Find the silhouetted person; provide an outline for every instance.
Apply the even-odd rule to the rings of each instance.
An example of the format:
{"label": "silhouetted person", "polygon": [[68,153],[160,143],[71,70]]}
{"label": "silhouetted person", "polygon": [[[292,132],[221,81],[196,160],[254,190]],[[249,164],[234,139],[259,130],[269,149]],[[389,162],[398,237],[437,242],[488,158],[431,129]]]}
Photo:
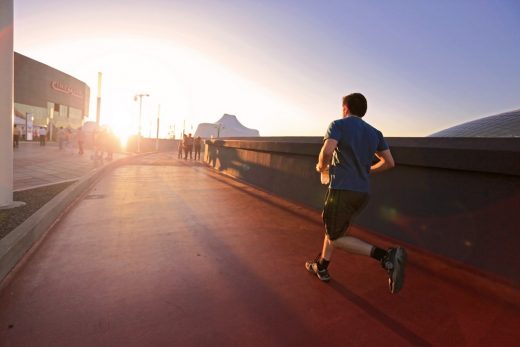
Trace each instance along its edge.
{"label": "silhouetted person", "polygon": [[105,130],[104,134],[104,147],[107,154],[106,159],[106,160],[110,160],[109,161],[113,159],[113,153],[115,149],[117,139],[115,135],[110,128],[109,128]]}
{"label": "silhouetted person", "polygon": [[71,128],[67,128],[65,132],[65,138],[64,143],[67,149],[70,149],[72,146],[72,136],[73,136]]}
{"label": "silhouetted person", "polygon": [[200,136],[198,136],[198,137],[194,139],[195,158],[195,160],[200,160],[201,149],[202,145],[202,140]]}
{"label": "silhouetted person", "polygon": [[63,127],[60,127],[58,131],[57,138],[58,138],[59,150],[61,150],[63,149],[63,145],[65,141],[66,135],[64,130]]}
{"label": "silhouetted person", "polygon": [[39,132],[40,147],[41,146],[45,146],[46,142],[46,140],[47,132],[45,127],[40,127]]}
{"label": "silhouetted person", "polygon": [[21,132],[20,127],[19,129],[15,123],[13,130],[13,147],[17,148],[18,146],[19,148],[19,142],[21,134]]}
{"label": "silhouetted person", "polygon": [[[363,94],[355,93],[343,97],[343,118],[332,122],[328,127],[315,169],[325,175],[326,181],[330,180],[322,215],[325,226],[325,234],[322,251],[315,260],[306,262],[305,266],[308,271],[316,275],[321,281],[330,281],[330,276],[327,269],[334,249],[339,248],[350,253],[373,257],[388,272],[390,289],[391,293],[397,293],[401,289],[404,279],[404,270],[407,256],[405,250],[399,247],[386,250],[372,245],[360,239],[348,235],[348,229],[354,217],[361,212],[368,202],[369,196],[369,173],[377,173],[394,167],[394,161],[388,146],[381,132],[362,120],[367,110],[367,102]],[[374,155],[380,160],[375,164],[371,166]]]}
{"label": "silhouetted person", "polygon": [[96,128],[93,133],[94,154],[92,160],[93,158],[95,162],[99,161],[103,162],[104,141],[104,133],[103,129],[97,128]]}
{"label": "silhouetted person", "polygon": [[83,127],[79,127],[77,131],[77,139],[79,151],[78,153],[79,155],[83,155],[84,153],[84,149],[85,137],[86,137],[85,133],[82,128]]}
{"label": "silhouetted person", "polygon": [[184,135],[182,139],[179,139],[178,148],[178,159],[182,159],[183,153],[184,144],[185,138],[186,135]]}
{"label": "silhouetted person", "polygon": [[192,159],[193,145],[193,139],[191,132],[186,139],[185,154],[184,159],[186,160],[189,152],[190,160]]}

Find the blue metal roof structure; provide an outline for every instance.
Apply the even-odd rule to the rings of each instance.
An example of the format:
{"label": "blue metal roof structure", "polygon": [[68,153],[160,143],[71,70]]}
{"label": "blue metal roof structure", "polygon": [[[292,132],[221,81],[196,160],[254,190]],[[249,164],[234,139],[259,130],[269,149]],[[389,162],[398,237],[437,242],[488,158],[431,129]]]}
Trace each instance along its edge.
{"label": "blue metal roof structure", "polygon": [[482,118],[455,126],[429,135],[429,137],[520,137],[520,109],[512,111]]}

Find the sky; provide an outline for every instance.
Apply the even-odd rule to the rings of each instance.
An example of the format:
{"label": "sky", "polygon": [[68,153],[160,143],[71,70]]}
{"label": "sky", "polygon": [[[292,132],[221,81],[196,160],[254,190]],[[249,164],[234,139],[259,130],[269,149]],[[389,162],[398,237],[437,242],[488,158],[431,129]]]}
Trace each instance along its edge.
{"label": "sky", "polygon": [[14,47],[16,51],[69,74],[87,83],[91,89],[90,120],[95,120],[98,71],[103,73],[101,122],[112,125],[117,132],[136,133],[140,106],[133,96],[143,92],[151,95],[143,98],[143,131],[145,135],[155,133],[155,119],[160,111],[162,138],[175,128],[175,133],[194,131],[199,123],[217,121],[224,113],[233,114],[247,127],[258,129],[262,136],[322,136],[330,122],[341,117],[341,98],[348,93],[361,92],[368,98],[368,111],[364,119],[388,136],[426,136],[439,130],[474,119],[520,108],[520,1],[445,0],[431,1],[399,0],[392,1],[240,0],[152,0],[144,1],[122,0],[14,0],[15,22]]}

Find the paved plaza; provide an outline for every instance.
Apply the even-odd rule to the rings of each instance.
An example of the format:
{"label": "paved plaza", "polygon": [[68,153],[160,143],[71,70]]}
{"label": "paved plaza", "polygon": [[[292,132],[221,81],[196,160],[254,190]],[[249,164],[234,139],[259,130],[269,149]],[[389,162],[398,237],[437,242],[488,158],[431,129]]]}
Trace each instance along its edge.
{"label": "paved plaza", "polygon": [[[108,162],[92,161],[93,154],[92,150],[87,149],[83,155],[79,155],[77,148],[71,146],[60,150],[55,143],[47,143],[46,146],[40,146],[38,142],[20,142],[20,146],[14,149],[14,190],[20,190],[77,179]],[[124,156],[124,154],[115,153],[113,157],[115,160]]]}
{"label": "paved plaza", "polygon": [[[143,158],[137,163],[120,167],[103,177],[48,234],[45,239],[9,276],[0,294],[0,346],[383,346],[498,346],[515,345],[519,338],[518,292],[411,249],[406,286],[398,296],[388,293],[385,272],[371,259],[337,252],[330,269],[333,280],[327,285],[305,271],[304,261],[316,255],[322,239],[322,229],[319,212],[288,202],[216,173],[199,163],[176,160],[173,155],[159,154]],[[356,228],[353,232],[388,246],[387,242]]]}

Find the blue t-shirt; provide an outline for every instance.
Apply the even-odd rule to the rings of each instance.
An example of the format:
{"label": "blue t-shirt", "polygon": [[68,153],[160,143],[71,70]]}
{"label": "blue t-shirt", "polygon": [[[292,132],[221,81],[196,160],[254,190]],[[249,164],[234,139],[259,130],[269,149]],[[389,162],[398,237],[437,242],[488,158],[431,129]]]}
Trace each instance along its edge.
{"label": "blue t-shirt", "polygon": [[330,189],[349,190],[368,193],[370,191],[369,180],[369,174],[375,152],[385,150],[389,148],[381,132],[370,125],[357,116],[350,116],[332,122],[328,128],[324,140],[331,139],[338,141],[338,145],[334,152],[332,162],[330,169]]}

